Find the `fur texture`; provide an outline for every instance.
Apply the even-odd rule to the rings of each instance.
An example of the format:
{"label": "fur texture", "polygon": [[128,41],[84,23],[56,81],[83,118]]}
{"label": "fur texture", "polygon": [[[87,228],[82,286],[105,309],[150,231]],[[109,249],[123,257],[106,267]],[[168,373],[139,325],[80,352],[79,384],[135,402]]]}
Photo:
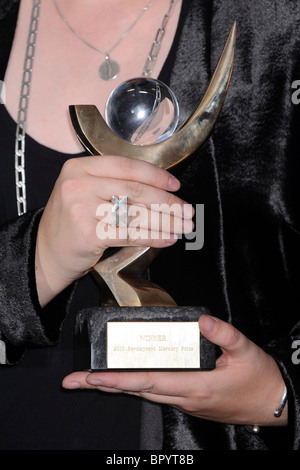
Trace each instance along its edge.
{"label": "fur texture", "polygon": [[0,337],[6,344],[7,364],[14,364],[20,360],[26,347],[33,344],[44,346],[54,345],[58,340],[60,328],[66,313],[67,304],[71,297],[70,293],[73,289],[72,287],[68,289],[51,302],[46,308],[41,309],[38,299],[35,280],[35,243],[37,230],[42,210],[39,210],[33,213],[29,213],[22,217],[1,227],[0,234],[0,263],[1,267],[0,274],[0,322],[1,328]]}
{"label": "fur texture", "polygon": [[[234,20],[237,20],[237,39],[234,71],[225,104],[211,137],[194,158],[174,171],[181,177],[183,198],[194,203],[205,203],[205,242],[202,250],[186,251],[184,240],[161,254],[152,267],[152,279],[167,290],[180,305],[204,305],[215,315],[232,323],[254,341],[263,347],[277,360],[289,390],[289,428],[265,429],[257,436],[250,434],[244,427],[223,425],[206,422],[182,415],[171,409],[165,409],[165,435],[164,446],[168,449],[238,449],[299,448],[300,403],[299,399],[300,383],[299,366],[291,361],[293,340],[300,337],[299,314],[299,164],[299,140],[297,135],[299,124],[299,108],[291,102],[291,85],[299,76],[299,26],[300,6],[297,2],[269,0],[247,2],[219,1],[192,1],[171,76],[171,86],[179,100],[185,119],[200,101],[216,65]],[[171,268],[175,259],[178,269]]]}

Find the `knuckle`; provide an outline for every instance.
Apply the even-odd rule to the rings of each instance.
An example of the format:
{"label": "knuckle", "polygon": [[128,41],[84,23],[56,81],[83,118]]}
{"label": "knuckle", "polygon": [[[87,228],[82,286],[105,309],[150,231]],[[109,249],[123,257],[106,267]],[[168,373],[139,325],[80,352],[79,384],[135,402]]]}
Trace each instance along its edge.
{"label": "knuckle", "polygon": [[190,414],[198,413],[199,412],[199,408],[201,409],[205,407],[207,402],[212,399],[212,393],[209,386],[201,384],[203,385],[201,386],[200,386],[196,389],[192,390],[184,399],[184,411]]}
{"label": "knuckle", "polygon": [[234,348],[238,346],[240,342],[241,338],[241,333],[235,328],[231,326],[228,328],[227,328],[224,334],[225,334],[225,343],[229,345]]}
{"label": "knuckle", "polygon": [[129,206],[128,213],[128,227],[132,228],[133,227],[141,227],[143,221],[148,222],[148,213],[147,209],[143,205],[137,204]]}
{"label": "knuckle", "polygon": [[[87,178],[77,172],[67,170],[60,180],[60,189],[62,198],[68,200],[66,201],[71,201],[76,199],[81,201],[82,197],[82,194],[86,195],[89,188]],[[71,165],[73,166],[73,162]]]}
{"label": "knuckle", "polygon": [[63,198],[64,199],[68,199],[74,195],[75,194],[77,194],[80,188],[80,182],[77,178],[71,177],[73,178],[66,178],[62,181],[61,186],[61,194]]}
{"label": "knuckle", "polygon": [[78,171],[81,166],[81,159],[79,158],[70,158],[63,164],[62,169],[62,173],[65,175],[73,174],[73,173]]}
{"label": "knuckle", "polygon": [[210,388],[207,384],[202,384],[202,385],[193,390],[190,395],[190,398],[192,398],[192,401],[197,402],[206,401],[210,399],[211,399],[212,394]]}
{"label": "knuckle", "polygon": [[181,214],[181,207],[179,203],[177,198],[171,193],[167,193],[167,197],[166,204],[168,205],[169,211],[177,215]]}
{"label": "knuckle", "polygon": [[[85,208],[84,204],[80,202],[75,202],[77,203],[72,204],[70,208],[70,216],[73,222],[78,223],[82,220],[85,215]],[[86,224],[82,224],[81,229],[82,232],[84,232],[84,228],[86,228]]]}
{"label": "knuckle", "polygon": [[131,198],[135,200],[139,200],[142,194],[143,189],[143,185],[141,183],[134,181],[128,181],[126,185],[126,189],[127,193],[130,197]]}
{"label": "knuckle", "polygon": [[190,403],[189,401],[185,401],[181,408],[185,413],[193,415],[195,413],[199,412],[199,404]]}
{"label": "knuckle", "polygon": [[160,187],[167,188],[168,186],[170,175],[166,170],[163,170],[159,168],[155,167],[156,171],[155,178],[159,183]]}
{"label": "knuckle", "polygon": [[144,383],[142,384],[141,391],[144,393],[152,393],[154,390],[154,382],[152,377],[151,376],[151,372],[146,372],[145,375],[144,379]]}
{"label": "knuckle", "polygon": [[128,227],[127,231],[126,232],[126,241],[129,246],[136,246],[141,245],[141,240],[140,233],[133,227]]}
{"label": "knuckle", "polygon": [[134,160],[130,158],[126,157],[123,157],[119,159],[119,167],[121,171],[125,178],[131,175],[134,165]]}
{"label": "knuckle", "polygon": [[159,186],[163,187],[167,187],[169,182],[170,174],[167,170],[156,165],[152,163],[150,163],[153,174],[153,177]]}

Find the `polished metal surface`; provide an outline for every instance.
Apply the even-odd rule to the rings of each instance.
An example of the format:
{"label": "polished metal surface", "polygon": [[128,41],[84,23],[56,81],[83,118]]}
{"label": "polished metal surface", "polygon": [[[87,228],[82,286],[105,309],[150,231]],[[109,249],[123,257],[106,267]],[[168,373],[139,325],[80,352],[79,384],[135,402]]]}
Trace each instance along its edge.
{"label": "polished metal surface", "polygon": [[102,305],[109,306],[117,305],[122,306],[153,306],[157,305],[164,306],[174,306],[176,304],[169,294],[153,283],[142,277],[147,268],[160,251],[149,247],[124,247],[112,255],[105,259],[100,260],[93,269],[92,273],[101,288],[101,301]]}
{"label": "polished metal surface", "polygon": [[[97,108],[92,105],[76,105],[70,106],[70,114],[74,128],[81,143],[93,155],[119,155],[144,160],[166,169],[170,168],[187,158],[205,142],[212,130],[222,108],[228,88],[233,68],[236,33],[236,23],[234,23],[219,62],[205,94],[198,108],[185,125],[171,137],[164,141],[156,144],[143,146],[130,144],[114,134],[107,125]],[[165,292],[141,277],[144,272],[158,252],[152,248],[134,247],[124,247],[106,259],[101,259],[93,269],[93,274],[103,289],[103,297],[102,305],[138,306],[169,305],[175,305],[174,300]]]}

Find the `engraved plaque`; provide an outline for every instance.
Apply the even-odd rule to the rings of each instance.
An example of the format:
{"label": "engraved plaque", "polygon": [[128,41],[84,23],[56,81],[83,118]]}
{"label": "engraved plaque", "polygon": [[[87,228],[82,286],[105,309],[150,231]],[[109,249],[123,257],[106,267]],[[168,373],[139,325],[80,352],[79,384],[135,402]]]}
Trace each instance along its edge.
{"label": "engraved plaque", "polygon": [[124,368],[131,369],[141,369],[145,368],[154,369],[169,369],[173,368],[180,369],[200,369],[200,335],[198,322],[155,322],[107,322],[107,367],[118,369]]}
{"label": "engraved plaque", "polygon": [[208,310],[203,307],[157,307],[107,307],[86,309],[77,316],[76,323],[76,346],[77,356],[75,368],[97,370],[210,370],[215,367],[216,351],[216,346],[200,334],[198,318]]}

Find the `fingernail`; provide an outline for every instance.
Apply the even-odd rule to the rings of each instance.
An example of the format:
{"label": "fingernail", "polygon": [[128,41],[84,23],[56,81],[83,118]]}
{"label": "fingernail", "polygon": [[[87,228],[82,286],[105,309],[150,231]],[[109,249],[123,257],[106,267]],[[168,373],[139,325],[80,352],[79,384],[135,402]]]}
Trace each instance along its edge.
{"label": "fingernail", "polygon": [[193,230],[194,224],[192,220],[190,219],[184,219],[182,223],[182,228],[184,233],[191,233]]}
{"label": "fingernail", "polygon": [[187,203],[186,202],[183,206],[182,211],[183,217],[187,218],[188,219],[193,217],[194,215],[194,209],[192,205]]}
{"label": "fingernail", "polygon": [[71,383],[67,383],[66,385],[68,389],[78,389],[82,386],[77,382],[69,382]]}
{"label": "fingernail", "polygon": [[213,333],[216,329],[218,320],[214,317],[208,315],[204,315],[200,317],[200,330],[206,333]]}
{"label": "fingernail", "polygon": [[175,191],[173,190],[178,190],[180,187],[180,182],[177,178],[172,175],[171,175],[168,182],[168,187],[169,189]]}
{"label": "fingernail", "polygon": [[164,239],[164,240],[166,244],[173,244],[178,240],[178,236],[175,234],[174,234],[168,238]]}

